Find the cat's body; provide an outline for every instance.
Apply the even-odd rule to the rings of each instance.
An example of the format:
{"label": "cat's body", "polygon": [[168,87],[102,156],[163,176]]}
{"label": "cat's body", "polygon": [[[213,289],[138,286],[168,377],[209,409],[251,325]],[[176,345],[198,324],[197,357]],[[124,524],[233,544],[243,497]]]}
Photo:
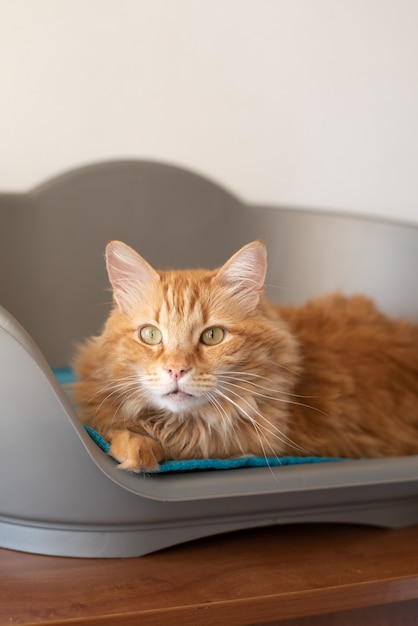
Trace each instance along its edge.
{"label": "cat's body", "polygon": [[81,419],[111,441],[111,453],[128,470],[154,469],[163,459],[224,458],[253,454],[258,456],[307,455],[346,457],[393,456],[418,453],[418,325],[386,318],[367,298],[333,295],[298,307],[279,308],[261,297],[267,261],[264,246],[258,241],[242,248],[220,270],[192,270],[157,272],[129,247],[117,241],[107,246],[107,265],[116,303],[101,335],[90,339],[80,350],[74,366],[80,381],[74,391]]}

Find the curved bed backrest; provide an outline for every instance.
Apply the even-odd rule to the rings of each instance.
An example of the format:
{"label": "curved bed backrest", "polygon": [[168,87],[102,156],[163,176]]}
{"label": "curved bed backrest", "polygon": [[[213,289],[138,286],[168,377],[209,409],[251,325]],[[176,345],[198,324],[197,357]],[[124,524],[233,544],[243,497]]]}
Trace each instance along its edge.
{"label": "curved bed backrest", "polygon": [[0,304],[19,320],[41,348],[52,366],[66,365],[71,357],[74,342],[98,331],[107,314],[111,299],[103,259],[103,251],[108,239],[121,239],[135,248],[156,267],[219,266],[237,249],[252,239],[261,238],[266,242],[269,251],[268,296],[280,303],[299,303],[309,297],[337,289],[349,292],[367,292],[390,314],[418,318],[418,294],[416,275],[418,264],[418,227],[343,216],[246,204],[215,184],[193,173],[167,165],[138,161],[122,161],[84,167],[55,178],[25,194],[0,194]]}

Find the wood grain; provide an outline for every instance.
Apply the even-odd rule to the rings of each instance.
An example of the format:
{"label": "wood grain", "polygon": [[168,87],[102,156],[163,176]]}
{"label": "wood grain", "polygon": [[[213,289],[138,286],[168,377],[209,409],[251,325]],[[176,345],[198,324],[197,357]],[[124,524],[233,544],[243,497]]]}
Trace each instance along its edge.
{"label": "wood grain", "polygon": [[[166,623],[188,625],[284,623],[297,624],[293,619],[324,615],[323,619],[331,619],[331,614],[393,604],[387,611],[407,610],[408,606],[394,604],[418,599],[418,527],[394,530],[332,525],[310,525],[255,529],[196,541],[140,558],[100,560],[51,557],[0,550],[0,624],[41,624],[56,625],[68,622],[92,626],[110,624],[152,626]],[[369,615],[364,623],[373,624]],[[353,623],[361,625],[358,615]],[[327,625],[341,622],[323,621]],[[405,617],[399,623],[408,624]],[[306,619],[299,624],[311,624]]]}

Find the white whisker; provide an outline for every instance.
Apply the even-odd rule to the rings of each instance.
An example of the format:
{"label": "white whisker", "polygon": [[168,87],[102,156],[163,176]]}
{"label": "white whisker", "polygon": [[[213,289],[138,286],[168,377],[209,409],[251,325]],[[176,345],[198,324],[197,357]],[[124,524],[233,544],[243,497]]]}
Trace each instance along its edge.
{"label": "white whisker", "polygon": [[[217,388],[217,393],[222,397],[233,405],[238,410],[239,414],[243,414],[248,420],[254,428],[258,438],[265,460],[270,472],[276,481],[277,479],[268,461],[268,457],[265,446],[263,440],[261,436],[261,430],[259,425],[256,420],[252,418],[250,414],[231,398],[218,389]],[[279,458],[272,448],[273,455],[279,460]]]}
{"label": "white whisker", "polygon": [[[284,444],[302,452],[306,454],[309,452],[297,444],[280,430],[279,427],[274,424],[263,415],[259,410],[254,408],[248,400],[247,400],[234,391],[227,388],[227,387],[220,385],[227,392],[231,393],[237,397],[251,408],[254,413],[266,423],[270,428],[263,427],[267,432],[280,441]],[[261,423],[257,425],[261,427]],[[271,427],[274,430],[270,430]],[[246,413],[246,414],[248,418],[248,414]],[[254,417],[251,419],[255,419]]]}
{"label": "white whisker", "polygon": [[[246,377],[254,377],[265,380],[269,381],[268,377],[257,374],[250,372],[230,371],[228,372],[221,372],[220,375],[223,379],[227,378],[240,382],[244,382],[261,389],[275,393],[280,393],[289,396],[306,399],[310,398],[314,398],[318,396],[309,396],[297,394],[294,394],[290,392],[263,386],[251,380],[246,380]],[[241,378],[237,377],[241,375]]]}
{"label": "white whisker", "polygon": [[[290,404],[310,409],[318,412],[325,416],[327,415],[323,411],[312,405],[307,404],[293,400],[285,398],[281,398],[260,393],[254,390],[250,390],[243,385],[239,385],[235,383],[230,382],[226,380],[222,380],[223,384],[236,387],[248,393],[249,392],[253,394],[256,397],[264,398],[270,400],[274,400],[286,404]],[[309,398],[309,396],[295,396],[296,397]],[[246,383],[249,382],[251,385],[251,381],[242,381]],[[285,394],[288,395],[293,395],[291,394]],[[270,389],[268,390],[275,391]]]}
{"label": "white whisker", "polygon": [[[222,405],[217,399],[211,392],[206,392],[205,395],[208,399],[210,403],[214,406],[217,412],[221,419],[221,427],[220,429],[225,439],[227,438],[232,427],[233,430],[233,423],[230,419],[230,417],[225,409]],[[207,425],[211,431],[213,425],[210,421]]]}

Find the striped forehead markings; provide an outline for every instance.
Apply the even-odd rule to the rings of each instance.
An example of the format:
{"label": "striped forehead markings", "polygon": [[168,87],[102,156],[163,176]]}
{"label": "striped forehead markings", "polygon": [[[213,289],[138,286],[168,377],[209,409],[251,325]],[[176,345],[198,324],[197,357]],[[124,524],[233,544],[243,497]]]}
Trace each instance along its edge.
{"label": "striped forehead markings", "polygon": [[169,318],[173,318],[173,316],[177,316],[182,319],[188,318],[197,314],[201,317],[205,317],[203,311],[200,300],[197,285],[183,281],[179,284],[177,281],[172,284],[164,284],[163,301],[160,313],[164,312]]}

